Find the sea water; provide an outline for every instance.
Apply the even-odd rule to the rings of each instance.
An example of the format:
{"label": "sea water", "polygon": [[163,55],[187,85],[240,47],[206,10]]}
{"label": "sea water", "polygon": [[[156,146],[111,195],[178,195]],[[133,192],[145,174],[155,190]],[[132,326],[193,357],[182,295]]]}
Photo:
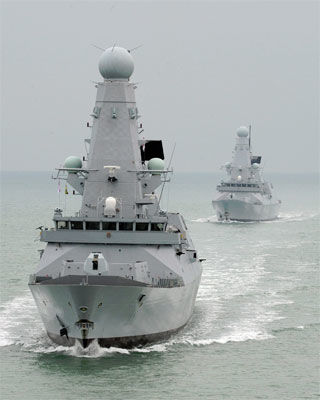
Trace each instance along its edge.
{"label": "sea water", "polygon": [[70,213],[77,211],[80,197],[65,193],[63,181],[57,194],[57,181],[51,181],[49,173],[8,172],[2,174],[1,197],[1,305],[0,309],[1,399],[89,399],[131,399],[311,399],[319,397],[319,217],[318,178],[314,175],[272,175],[271,179],[282,204],[279,218],[271,222],[252,223],[218,222],[210,205],[219,176],[214,174],[176,174],[171,184],[165,189],[162,200],[162,208],[183,213],[200,257],[205,259],[202,279],[193,315],[186,327],[168,340],[130,350],[115,348],[101,348],[95,341],[86,350],[77,345],[70,348],[54,345],[47,337],[27,285],[29,274],[34,273],[39,257],[38,250],[44,247],[39,240],[39,226],[51,226],[52,210],[59,205]]}

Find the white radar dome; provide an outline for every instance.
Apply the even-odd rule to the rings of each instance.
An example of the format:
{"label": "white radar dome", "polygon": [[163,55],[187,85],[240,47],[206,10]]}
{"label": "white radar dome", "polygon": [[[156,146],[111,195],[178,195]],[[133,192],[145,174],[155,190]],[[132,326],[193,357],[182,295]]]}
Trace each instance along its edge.
{"label": "white radar dome", "polygon": [[253,163],[252,166],[254,169],[258,169],[259,168],[259,164],[257,163]]}
{"label": "white radar dome", "polygon": [[129,79],[132,74],[134,69],[134,65],[133,58],[130,53],[125,48],[119,47],[114,46],[105,50],[102,54],[99,61],[99,70],[104,79]]}
{"label": "white radar dome", "polygon": [[82,168],[82,162],[80,158],[75,156],[70,156],[66,158],[64,162],[64,168]]}
{"label": "white radar dome", "polygon": [[249,135],[249,131],[247,127],[243,126],[242,126],[238,128],[237,131],[237,136],[240,137],[247,137]]}
{"label": "white radar dome", "polygon": [[164,170],[165,165],[163,160],[159,158],[153,158],[148,161],[148,166],[147,166],[149,171],[159,171],[157,172],[152,172],[152,175],[161,175],[161,172],[158,172]]}

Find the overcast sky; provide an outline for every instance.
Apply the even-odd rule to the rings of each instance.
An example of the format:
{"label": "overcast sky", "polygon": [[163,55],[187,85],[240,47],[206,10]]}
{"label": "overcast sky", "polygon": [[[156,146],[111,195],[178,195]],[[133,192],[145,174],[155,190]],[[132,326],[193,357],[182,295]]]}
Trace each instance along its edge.
{"label": "overcast sky", "polygon": [[266,172],[312,172],[318,170],[319,101],[319,2],[266,1],[146,2],[133,1],[89,2],[46,1],[32,2],[1,1],[1,108],[2,170],[51,170],[60,165],[67,156],[84,154],[83,139],[91,136],[86,124],[94,106],[96,91],[93,81],[101,80],[97,67],[100,53],[91,43],[106,48],[115,44],[129,49],[140,45],[144,45],[134,52],[135,68],[132,80],[139,83],[136,93],[137,103],[145,130],[145,138],[165,139],[168,151],[177,143],[173,166],[176,171],[217,171],[222,163],[230,160],[235,140],[235,132],[238,126],[252,123],[254,153],[263,155]]}

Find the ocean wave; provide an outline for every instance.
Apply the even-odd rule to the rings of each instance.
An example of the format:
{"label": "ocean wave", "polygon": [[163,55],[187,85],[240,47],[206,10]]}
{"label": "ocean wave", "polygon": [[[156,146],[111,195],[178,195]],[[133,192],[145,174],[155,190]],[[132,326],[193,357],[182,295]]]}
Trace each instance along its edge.
{"label": "ocean wave", "polygon": [[[268,327],[271,322],[281,319],[279,305],[293,303],[284,294],[280,295],[278,291],[272,292],[260,288],[259,283],[266,272],[265,267],[265,256],[256,253],[249,264],[244,260],[229,268],[220,270],[218,264],[213,275],[204,273],[203,281],[199,291],[199,295],[193,316],[186,328],[166,341],[132,349],[125,349],[116,347],[104,348],[100,347],[97,341],[93,341],[85,350],[77,343],[71,347],[60,346],[53,343],[47,336],[31,294],[27,291],[2,305],[0,309],[0,346],[17,346],[23,351],[46,354],[57,353],[73,357],[95,358],[119,355],[125,356],[135,353],[145,353],[174,351],[180,346],[205,346],[215,344],[225,344],[231,342],[241,342],[251,340],[267,340],[273,338],[273,331],[269,332]],[[243,305],[236,314],[228,313],[235,303]],[[217,318],[220,324],[217,328]]]}
{"label": "ocean wave", "polygon": [[46,335],[33,299],[30,292],[26,291],[22,296],[18,296],[2,305],[0,309],[0,347],[32,342],[42,335]]}
{"label": "ocean wave", "polygon": [[311,213],[295,212],[290,213],[280,213],[278,218],[268,221],[228,221],[222,220],[224,221],[218,221],[216,215],[206,217],[202,217],[195,219],[191,219],[191,222],[201,223],[205,223],[228,224],[249,224],[264,223],[268,224],[286,222],[298,222],[307,220],[315,218],[320,215],[317,213]]}
{"label": "ocean wave", "polygon": [[210,223],[214,222],[218,222],[217,219],[218,218],[214,215],[215,216],[203,217],[196,219],[192,219],[191,222],[207,223],[210,222]]}
{"label": "ocean wave", "polygon": [[273,329],[272,332],[274,334],[285,332],[301,331],[304,330],[311,328],[319,328],[320,326],[320,322],[313,322],[315,323],[311,323],[303,325],[294,326],[288,327],[284,327]]}
{"label": "ocean wave", "polygon": [[[45,354],[62,354],[67,356],[85,358],[96,358],[105,357],[113,355],[127,355],[139,353],[165,352],[176,349],[179,346],[205,346],[215,344],[225,344],[231,342],[241,342],[251,340],[265,340],[273,337],[262,329],[261,318],[256,316],[252,322],[245,319],[230,328],[228,333],[211,336],[209,332],[217,315],[208,315],[204,316],[204,321],[198,321],[193,328],[187,327],[187,332],[178,334],[165,342],[161,342],[131,349],[115,347],[105,348],[100,346],[97,341],[93,341],[86,349],[82,348],[78,341],[73,347],[68,347],[54,344],[47,336],[43,327],[35,306],[31,295],[28,292],[23,295],[15,298],[2,305],[0,313],[0,346],[18,346],[23,351]],[[266,316],[265,311],[262,315]]]}
{"label": "ocean wave", "polygon": [[215,344],[225,344],[233,342],[245,342],[251,340],[258,340],[256,341],[272,339],[274,336],[265,332],[259,331],[252,332],[248,331],[246,332],[237,332],[227,335],[222,335],[215,338],[206,338],[202,339],[190,338],[174,338],[164,343],[158,343],[130,349],[115,347],[106,348],[99,345],[97,341],[93,341],[87,348],[83,348],[78,343],[71,347],[58,346],[52,345],[47,347],[39,346],[38,348],[30,349],[29,350],[34,352],[46,354],[53,353],[57,353],[80,358],[97,358],[106,357],[112,355],[127,355],[127,356],[139,353],[144,354],[156,352],[157,354],[174,350],[181,346],[193,346],[198,347],[209,346]]}
{"label": "ocean wave", "polygon": [[293,212],[291,213],[280,213],[278,218],[274,220],[270,221],[260,221],[263,223],[273,223],[292,222],[299,222],[304,221],[315,218],[319,216],[319,214],[315,213],[309,213],[297,212]]}

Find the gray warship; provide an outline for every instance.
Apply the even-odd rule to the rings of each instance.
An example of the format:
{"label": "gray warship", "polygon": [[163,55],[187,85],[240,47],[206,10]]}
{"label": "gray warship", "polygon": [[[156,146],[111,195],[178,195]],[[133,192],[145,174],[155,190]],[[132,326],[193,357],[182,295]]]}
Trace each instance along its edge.
{"label": "gray warship", "polygon": [[29,286],[48,335],[52,341],[60,345],[71,346],[78,342],[85,348],[95,339],[103,347],[115,346],[130,347],[141,345],[167,337],[186,325],[192,314],[202,272],[202,266],[182,215],[163,211],[156,190],[168,180],[171,166],[165,168],[162,140],[139,139],[143,127],[138,122],[139,115],[135,98],[136,85],[130,79],[134,69],[133,57],[128,50],[115,46],[104,51],[100,57],[99,70],[104,80],[96,84],[97,90],[96,102],[92,113],[91,138],[84,140],[90,146],[87,155],[82,158],[71,156],[65,160],[63,167],[57,169],[56,178],[63,179],[74,189],[74,193],[83,196],[80,211],[72,216],[65,215],[63,209],[55,208],[52,228],[41,227],[40,240],[46,243],[35,273],[29,277]]}
{"label": "gray warship", "polygon": [[262,179],[261,162],[262,157],[252,155],[251,148],[251,127],[242,126],[238,128],[235,149],[233,153],[233,157],[232,162],[227,162],[223,167],[226,171],[228,176],[226,180],[222,180],[217,186],[218,196],[212,201],[213,207],[216,210],[218,221],[226,221],[230,220],[246,222],[251,221],[264,221],[276,219],[278,217],[281,201],[274,196],[272,184]]}

